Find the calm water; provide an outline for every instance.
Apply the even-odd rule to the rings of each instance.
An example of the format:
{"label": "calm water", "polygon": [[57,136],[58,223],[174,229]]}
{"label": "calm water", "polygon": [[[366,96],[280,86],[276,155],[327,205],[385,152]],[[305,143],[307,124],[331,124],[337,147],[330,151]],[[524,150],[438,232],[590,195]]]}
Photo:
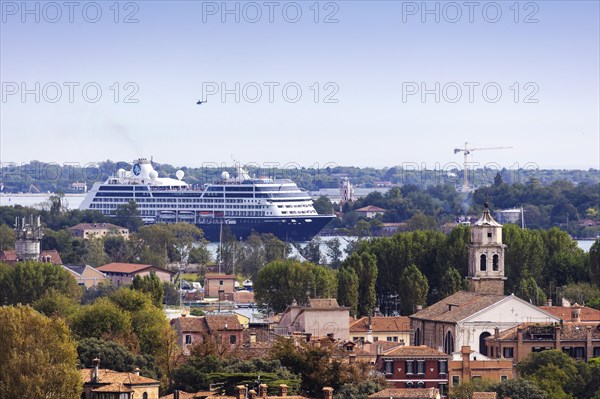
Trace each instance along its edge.
{"label": "calm water", "polygon": [[[0,206],[10,206],[19,205],[33,207],[39,209],[46,203],[48,203],[51,194],[0,194]],[[337,237],[333,236],[327,237],[322,237],[322,241],[323,243],[321,247],[322,253],[326,253],[326,242],[335,238],[339,238],[341,243],[341,249],[344,257],[346,256],[345,249],[349,242],[357,239],[353,237],[345,237],[341,236]],[[66,205],[68,209],[76,209],[85,197],[85,194],[65,194]],[[587,252],[590,249],[594,242],[593,240],[578,240],[577,242],[580,248]],[[216,247],[212,248],[212,250],[216,252]],[[337,189],[331,189],[333,195],[333,191]],[[372,191],[375,189],[367,189]],[[291,255],[295,255],[295,252]]]}

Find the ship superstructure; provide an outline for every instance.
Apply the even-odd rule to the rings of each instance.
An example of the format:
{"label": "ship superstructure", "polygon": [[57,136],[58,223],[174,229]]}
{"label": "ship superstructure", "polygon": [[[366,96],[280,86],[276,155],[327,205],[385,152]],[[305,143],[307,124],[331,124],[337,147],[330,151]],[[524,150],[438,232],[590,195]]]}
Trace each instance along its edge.
{"label": "ship superstructure", "polygon": [[183,182],[184,172],[180,170],[176,173],[177,179],[166,177],[158,177],[158,173],[146,158],[135,160],[130,171],[119,169],[116,174],[103,183],[95,183],[79,208],[99,211],[106,215],[113,215],[119,205],[135,201],[144,222],[148,224],[163,222],[167,223],[184,222],[194,223],[203,230],[207,239],[213,241],[218,241],[224,229],[228,229],[238,239],[247,237],[253,231],[260,233],[272,233],[282,240],[293,241],[309,241],[335,216],[331,215],[319,215],[314,208],[311,197],[291,180],[287,179],[257,178],[250,177],[243,167],[239,166],[235,177],[230,177],[229,172],[222,172],[220,180],[197,187]]}

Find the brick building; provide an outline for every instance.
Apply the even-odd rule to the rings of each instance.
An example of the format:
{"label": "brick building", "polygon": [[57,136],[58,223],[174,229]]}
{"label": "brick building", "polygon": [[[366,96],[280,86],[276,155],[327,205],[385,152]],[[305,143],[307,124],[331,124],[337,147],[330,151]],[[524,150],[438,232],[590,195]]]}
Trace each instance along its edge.
{"label": "brick building", "polygon": [[513,378],[513,364],[511,359],[493,359],[472,350],[467,346],[463,346],[460,351],[453,353],[448,365],[449,373],[449,381],[451,386],[455,386],[468,381],[474,378],[480,378],[487,379],[498,382]]}
{"label": "brick building", "polygon": [[448,363],[450,356],[442,352],[423,345],[419,346],[401,346],[385,352],[377,357],[377,367],[385,376],[386,381],[392,386],[396,388],[434,388],[439,389],[442,395],[447,394],[448,374]]}
{"label": "brick building", "polygon": [[85,368],[80,370],[83,383],[83,392],[81,396],[82,399],[159,399],[159,392],[160,382],[156,380],[139,375],[139,370],[133,373],[129,372],[117,372],[112,370],[99,368],[100,360],[94,358],[94,363],[92,368]]}
{"label": "brick building", "polygon": [[123,285],[128,285],[132,284],[134,277],[137,276],[143,277],[152,273],[156,275],[162,282],[171,282],[172,278],[175,273],[155,266],[143,264],[121,263],[111,263],[99,267],[96,269],[102,272],[111,279],[112,283],[115,287],[119,287]]}
{"label": "brick building", "polygon": [[232,349],[243,343],[243,328],[235,314],[227,314],[225,315],[210,315],[199,317],[186,316],[173,319],[170,323],[177,333],[178,343],[183,350],[184,354],[189,354],[190,350],[193,345],[203,343],[210,339],[214,340],[217,344],[229,345]]}
{"label": "brick building", "polygon": [[206,274],[204,280],[204,294],[206,298],[220,298],[224,296],[231,295],[232,297],[235,290],[234,286],[236,279],[235,275],[229,275],[214,273],[216,274]]}
{"label": "brick building", "polygon": [[403,343],[408,345],[410,340],[410,319],[406,316],[388,317],[380,316],[373,317],[364,317],[357,320],[351,320],[349,326],[351,341],[372,342],[385,341]]}
{"label": "brick building", "polygon": [[315,337],[324,337],[332,334],[335,339],[345,341],[349,339],[349,308],[345,307],[340,307],[335,298],[329,298],[325,299],[309,299],[309,306],[300,306],[295,303],[288,307],[281,316],[279,322],[274,328],[274,332],[281,335],[291,335],[295,333],[308,334]]}

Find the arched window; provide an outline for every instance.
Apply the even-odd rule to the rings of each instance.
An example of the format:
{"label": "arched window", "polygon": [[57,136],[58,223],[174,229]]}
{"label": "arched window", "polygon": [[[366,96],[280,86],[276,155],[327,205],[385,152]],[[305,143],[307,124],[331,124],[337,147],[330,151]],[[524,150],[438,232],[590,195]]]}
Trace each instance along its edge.
{"label": "arched window", "polygon": [[143,399],[148,399],[148,394],[145,392],[144,391],[142,398]]}
{"label": "arched window", "polygon": [[488,354],[488,352],[486,344],[486,338],[492,335],[488,332],[484,332],[480,334],[479,341],[479,351],[482,355],[487,356]]}
{"label": "arched window", "polygon": [[419,328],[418,327],[415,331],[414,345],[417,346],[421,345],[422,344],[421,339],[421,329]]}
{"label": "arched window", "polygon": [[486,271],[487,267],[486,262],[486,256],[487,255],[483,254],[480,257],[480,271]]}
{"label": "arched window", "polygon": [[445,338],[444,345],[444,352],[448,354],[452,354],[454,351],[454,341],[452,333],[448,331]]}
{"label": "arched window", "polygon": [[420,381],[417,383],[417,387],[420,388],[425,388],[425,383],[422,381]]}
{"label": "arched window", "polygon": [[499,269],[499,256],[496,254],[494,254],[493,257],[493,271],[498,271]]}

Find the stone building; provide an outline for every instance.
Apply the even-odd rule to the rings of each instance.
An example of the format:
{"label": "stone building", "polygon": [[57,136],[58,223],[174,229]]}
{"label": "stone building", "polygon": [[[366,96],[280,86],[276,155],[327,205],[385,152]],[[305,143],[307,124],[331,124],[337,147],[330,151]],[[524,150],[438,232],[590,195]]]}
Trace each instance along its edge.
{"label": "stone building", "polygon": [[397,316],[393,317],[387,316],[374,316],[372,317],[365,317],[355,320],[351,320],[349,325],[351,340],[363,342],[374,342],[385,341],[401,343],[408,345],[410,338],[410,319],[406,316]]}
{"label": "stone building", "polygon": [[99,369],[100,359],[94,359],[93,368],[85,368],[80,370],[83,383],[83,392],[80,397],[83,399],[159,399],[159,392],[160,382],[156,380],[138,375],[140,371],[132,372],[119,372],[107,369]]}
{"label": "stone building", "polygon": [[345,341],[349,339],[349,308],[345,307],[340,307],[335,298],[329,298],[325,299],[309,299],[309,306],[300,306],[295,303],[288,307],[281,316],[279,322],[274,329],[275,333],[281,335],[291,335],[295,333],[308,334],[315,337],[324,337],[332,334],[335,339]]}
{"label": "stone building", "polygon": [[487,355],[486,338],[494,334],[496,329],[505,330],[525,322],[551,323],[560,321],[557,317],[513,295],[504,295],[504,253],[505,247],[502,241],[502,226],[493,219],[486,204],[483,214],[480,219],[471,226],[471,242],[469,246],[468,291],[460,291],[410,316],[411,322],[411,345],[425,345],[449,354],[464,346],[474,348],[484,355]]}

